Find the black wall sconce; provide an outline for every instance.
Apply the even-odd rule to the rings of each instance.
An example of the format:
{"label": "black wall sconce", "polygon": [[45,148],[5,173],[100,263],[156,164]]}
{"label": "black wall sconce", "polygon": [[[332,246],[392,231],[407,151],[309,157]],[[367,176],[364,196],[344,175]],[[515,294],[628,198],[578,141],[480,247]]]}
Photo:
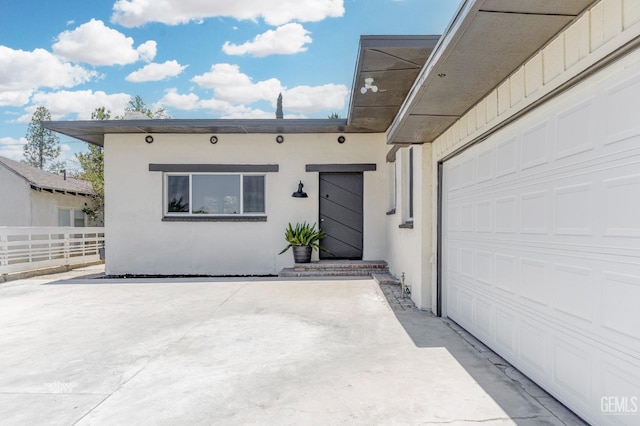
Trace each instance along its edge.
{"label": "black wall sconce", "polygon": [[218,137],[214,135],[210,137],[210,143],[212,144],[216,144],[218,141]]}
{"label": "black wall sconce", "polygon": [[148,134],[145,138],[145,142],[149,144],[153,143],[154,139],[153,136],[149,135]]}
{"label": "black wall sconce", "polygon": [[295,198],[308,198],[308,194],[303,191],[303,183],[300,181],[298,185],[298,190],[292,194],[292,197]]}
{"label": "black wall sconce", "polygon": [[276,141],[279,145],[280,144],[284,142],[284,137],[281,135],[277,135],[276,137]]}
{"label": "black wall sconce", "polygon": [[337,140],[339,144],[343,144],[346,140],[346,138],[342,135],[338,137]]}

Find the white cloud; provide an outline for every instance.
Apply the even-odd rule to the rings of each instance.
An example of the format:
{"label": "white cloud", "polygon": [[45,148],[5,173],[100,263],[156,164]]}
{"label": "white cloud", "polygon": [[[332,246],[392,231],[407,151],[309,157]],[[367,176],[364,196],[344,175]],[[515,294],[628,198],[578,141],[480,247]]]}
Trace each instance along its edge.
{"label": "white cloud", "polygon": [[170,88],[153,108],[155,109],[163,107],[169,107],[181,110],[193,110],[201,108],[199,101],[199,97],[195,94],[192,93],[188,94],[178,94],[176,88]]}
{"label": "white cloud", "polygon": [[124,114],[124,108],[132,97],[124,93],[108,94],[102,91],[83,90],[85,91],[62,91],[47,93],[40,92],[33,95],[32,100],[33,105],[25,109],[26,113],[17,120],[19,122],[29,122],[36,108],[36,105],[46,107],[51,113],[53,120],[58,120],[68,116],[76,114],[74,118],[81,120],[87,120],[91,119],[91,114],[97,107],[104,107],[111,112],[112,117]]}
{"label": "white cloud", "polygon": [[80,66],[71,64],[60,59],[44,49],[36,49],[32,51],[15,50],[5,46],[0,46],[0,106],[21,106],[27,103],[32,93],[40,87],[57,88],[69,88],[84,83],[98,76],[97,72],[87,70]]}
{"label": "white cloud", "polygon": [[140,69],[129,74],[126,78],[126,81],[135,82],[159,81],[170,77],[174,77],[180,74],[188,66],[183,66],[174,60],[168,61],[161,64],[155,63],[148,64]]}
{"label": "white cloud", "polygon": [[27,139],[23,137],[16,139],[9,137],[2,137],[0,140],[0,156],[6,157],[14,160],[19,161],[23,159],[23,146],[27,143]]}
{"label": "white cloud", "polygon": [[230,102],[236,104],[248,104],[262,100],[275,100],[283,88],[279,80],[273,78],[255,83],[253,83],[251,78],[247,75],[240,72],[238,65],[222,63],[213,65],[210,71],[201,75],[196,76],[191,80],[203,88],[213,89],[215,93],[215,98],[221,100]]}
{"label": "white cloud", "polygon": [[330,17],[340,17],[345,13],[343,0],[245,0],[223,1],[199,0],[117,0],[113,7],[112,21],[127,27],[134,27],[143,25],[149,22],[159,22],[171,25],[183,24],[192,21],[199,21],[205,18],[220,17],[230,17],[239,20],[257,20],[262,17],[267,24],[277,26],[293,21],[308,22],[318,22]]}
{"label": "white cloud", "polygon": [[227,41],[223,46],[223,51],[229,55],[250,55],[256,57],[262,57],[277,54],[293,54],[307,51],[306,44],[311,43],[312,39],[309,35],[310,33],[301,25],[297,23],[290,23],[279,27],[274,30],[270,30],[258,35],[251,41],[246,42],[240,45],[233,44]]}
{"label": "white cloud", "polygon": [[[283,93],[283,106],[287,117],[298,117],[302,114],[341,110],[344,108],[349,91],[345,85],[328,84],[317,86],[298,86],[289,89],[283,86],[278,79],[272,78],[254,83],[251,77],[241,72],[239,66],[226,63],[212,65],[210,71],[194,77],[191,80],[203,88],[213,90],[213,96],[209,99],[203,99],[193,93],[181,94],[174,88],[167,90],[162,98],[155,104],[153,108],[173,108],[181,110],[191,110],[206,109],[218,113],[224,118],[273,118],[279,93]],[[251,107],[252,103],[268,101],[272,106],[273,110],[265,111]]]}
{"label": "white cloud", "polygon": [[139,59],[148,62],[152,61],[155,57],[157,53],[157,44],[154,40],[149,40],[139,46],[136,50],[139,55]]}
{"label": "white cloud", "polygon": [[342,110],[345,106],[345,102],[349,93],[347,86],[343,85],[329,84],[318,86],[298,86],[283,92],[283,109],[303,113],[311,113],[326,110]]}
{"label": "white cloud", "polygon": [[144,43],[136,49],[133,47],[134,41],[131,37],[127,37],[118,31],[108,27],[100,20],[90,19],[92,20],[77,27],[73,30],[60,33],[56,42],[52,47],[55,54],[76,62],[83,62],[95,65],[123,65],[133,63],[139,60],[150,61],[156,56],[156,42],[151,40]]}

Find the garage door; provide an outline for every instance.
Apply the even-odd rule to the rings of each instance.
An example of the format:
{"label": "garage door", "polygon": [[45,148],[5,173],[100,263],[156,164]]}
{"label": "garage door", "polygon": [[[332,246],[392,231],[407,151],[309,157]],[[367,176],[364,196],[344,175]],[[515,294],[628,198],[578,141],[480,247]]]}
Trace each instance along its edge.
{"label": "garage door", "polygon": [[588,421],[599,424],[640,424],[640,219],[640,54],[628,57],[593,76],[443,164],[442,217],[442,284],[443,314],[460,324]]}

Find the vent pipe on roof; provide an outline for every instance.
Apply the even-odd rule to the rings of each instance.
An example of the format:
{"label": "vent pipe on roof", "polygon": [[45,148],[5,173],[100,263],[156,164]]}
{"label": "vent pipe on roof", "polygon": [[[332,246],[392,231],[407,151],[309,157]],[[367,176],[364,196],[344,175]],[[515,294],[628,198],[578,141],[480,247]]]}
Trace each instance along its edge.
{"label": "vent pipe on roof", "polygon": [[66,182],[67,178],[67,173],[66,169],[62,169],[61,171],[63,175],[63,178]]}

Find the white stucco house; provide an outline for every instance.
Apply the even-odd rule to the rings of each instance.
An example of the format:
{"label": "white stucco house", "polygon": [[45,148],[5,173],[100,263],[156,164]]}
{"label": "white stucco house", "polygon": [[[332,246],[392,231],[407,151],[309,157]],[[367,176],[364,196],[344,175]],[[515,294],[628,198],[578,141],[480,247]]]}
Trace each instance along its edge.
{"label": "white stucco house", "polygon": [[[639,424],[640,390],[640,152],[640,3],[636,0],[464,0],[442,37],[362,37],[347,120],[155,120],[47,122],[44,127],[105,147],[107,272],[114,274],[274,274],[293,261],[289,256],[278,256],[287,222],[317,222],[345,246],[341,258],[386,259],[393,274],[404,273],[417,306],[456,321],[589,422],[600,424]],[[309,198],[291,198],[300,180]]]}
{"label": "white stucco house", "polygon": [[0,226],[21,227],[46,226],[88,226],[87,218],[83,210],[87,205],[91,203],[94,193],[89,182],[44,171],[26,164],[0,156],[0,187],[2,191],[0,206]]}

